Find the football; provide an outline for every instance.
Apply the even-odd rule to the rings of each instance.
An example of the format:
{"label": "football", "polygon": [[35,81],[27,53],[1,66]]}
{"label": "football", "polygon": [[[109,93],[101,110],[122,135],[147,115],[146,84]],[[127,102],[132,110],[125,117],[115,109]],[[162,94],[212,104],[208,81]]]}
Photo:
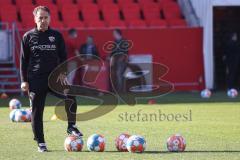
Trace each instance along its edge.
{"label": "football", "polygon": [[105,147],[105,140],[104,136],[103,136],[99,134],[94,134],[90,136],[87,141],[87,147],[89,151],[102,152],[104,151]]}
{"label": "football", "polygon": [[132,135],[132,137],[131,135],[127,141],[127,149],[129,152],[136,153],[140,153],[144,152],[144,151],[146,148],[146,143],[145,139],[141,136],[137,135]]}
{"label": "football", "polygon": [[64,143],[64,147],[67,152],[77,152],[82,151],[82,150],[84,143],[81,137],[78,137],[76,136],[71,135],[66,138]]}
{"label": "football", "polygon": [[212,94],[210,90],[209,89],[205,89],[201,91],[201,97],[204,98],[210,98]]}
{"label": "football", "polygon": [[128,151],[126,146],[127,144],[127,140],[129,139],[130,135],[125,133],[121,134],[115,139],[115,145],[118,151],[123,152],[127,152]]}
{"label": "football", "polygon": [[238,91],[235,89],[229,89],[227,92],[228,97],[232,98],[236,98],[238,95]]}
{"label": "football", "polygon": [[17,109],[14,113],[14,120],[11,121],[16,122],[30,122],[31,120],[31,114],[28,114],[30,113],[23,109]]}
{"label": "football", "polygon": [[11,111],[9,115],[9,117],[12,122],[15,122],[15,112],[19,109],[15,109]]}
{"label": "football", "polygon": [[176,134],[171,136],[167,139],[167,149],[171,152],[183,152],[185,150],[186,146],[186,142],[184,138],[180,134]]}
{"label": "football", "polygon": [[20,109],[22,106],[21,102],[17,99],[12,99],[11,101],[10,99],[9,106],[10,110],[16,109]]}

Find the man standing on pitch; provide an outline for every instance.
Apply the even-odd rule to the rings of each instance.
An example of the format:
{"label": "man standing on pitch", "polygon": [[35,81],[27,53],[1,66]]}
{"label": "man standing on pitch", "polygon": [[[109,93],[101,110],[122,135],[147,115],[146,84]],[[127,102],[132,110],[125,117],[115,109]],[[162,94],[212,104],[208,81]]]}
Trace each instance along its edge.
{"label": "man standing on pitch", "polygon": [[[44,152],[48,151],[45,143],[43,129],[43,114],[45,102],[46,97],[48,92],[52,93],[56,96],[60,98],[65,99],[65,109],[67,114],[68,124],[67,133],[72,134],[78,136],[82,136],[82,133],[77,129],[76,125],[76,114],[77,106],[75,97],[69,96],[60,95],[49,89],[48,82],[48,78],[50,74],[59,64],[63,62],[67,59],[67,55],[63,38],[61,34],[57,31],[49,28],[50,20],[50,11],[47,7],[43,6],[38,6],[33,10],[34,19],[36,26],[35,28],[25,33],[22,40],[21,45],[21,56],[20,60],[21,78],[21,89],[24,91],[28,91],[30,100],[30,104],[32,108],[32,128],[34,136],[34,140],[36,140],[38,144],[38,152]],[[59,77],[60,84],[64,85],[68,85],[64,71]],[[73,103],[68,103],[70,99]]]}

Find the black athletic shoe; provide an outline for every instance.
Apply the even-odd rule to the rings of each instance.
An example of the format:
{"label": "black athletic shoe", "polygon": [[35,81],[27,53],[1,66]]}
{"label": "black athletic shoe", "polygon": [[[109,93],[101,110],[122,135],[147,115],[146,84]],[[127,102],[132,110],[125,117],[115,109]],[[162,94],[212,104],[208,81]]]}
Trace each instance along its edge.
{"label": "black athletic shoe", "polygon": [[68,127],[67,132],[69,135],[73,135],[76,136],[81,137],[84,135],[78,130],[76,125],[71,125],[73,126]]}
{"label": "black athletic shoe", "polygon": [[38,152],[48,152],[48,151],[47,147],[45,143],[39,143],[38,146]]}

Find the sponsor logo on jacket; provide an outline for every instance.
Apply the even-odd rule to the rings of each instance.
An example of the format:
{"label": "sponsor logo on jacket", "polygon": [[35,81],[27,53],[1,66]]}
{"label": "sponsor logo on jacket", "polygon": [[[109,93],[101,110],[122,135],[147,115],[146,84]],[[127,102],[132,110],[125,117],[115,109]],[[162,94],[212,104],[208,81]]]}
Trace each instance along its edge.
{"label": "sponsor logo on jacket", "polygon": [[31,50],[35,50],[38,49],[42,51],[45,51],[54,50],[52,51],[56,50],[56,45],[37,45],[32,47],[31,46]]}

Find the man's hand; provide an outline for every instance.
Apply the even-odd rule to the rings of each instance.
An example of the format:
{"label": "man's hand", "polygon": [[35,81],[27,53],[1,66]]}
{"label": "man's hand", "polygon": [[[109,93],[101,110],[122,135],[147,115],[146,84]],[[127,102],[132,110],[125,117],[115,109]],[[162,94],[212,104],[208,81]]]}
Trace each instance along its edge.
{"label": "man's hand", "polygon": [[67,79],[67,76],[65,74],[61,73],[60,74],[58,77],[56,82],[58,83],[60,80],[61,85],[69,85],[69,83]]}
{"label": "man's hand", "polygon": [[29,83],[27,82],[22,82],[21,85],[21,90],[25,92],[29,90]]}

